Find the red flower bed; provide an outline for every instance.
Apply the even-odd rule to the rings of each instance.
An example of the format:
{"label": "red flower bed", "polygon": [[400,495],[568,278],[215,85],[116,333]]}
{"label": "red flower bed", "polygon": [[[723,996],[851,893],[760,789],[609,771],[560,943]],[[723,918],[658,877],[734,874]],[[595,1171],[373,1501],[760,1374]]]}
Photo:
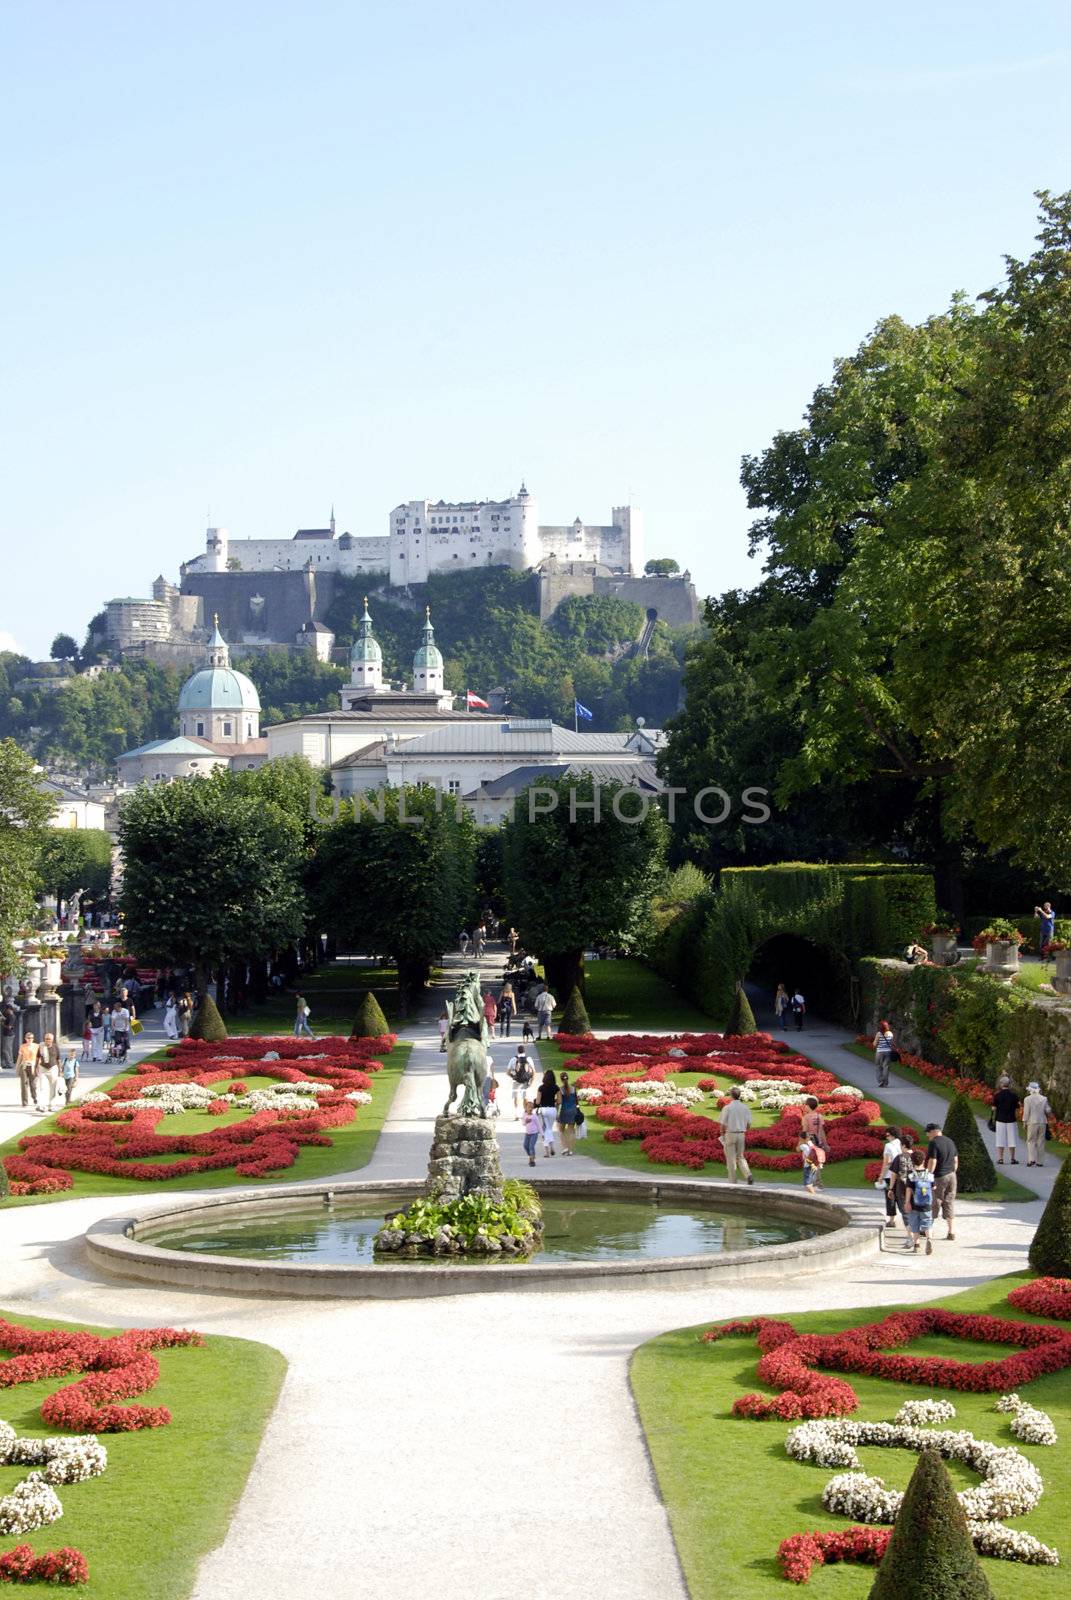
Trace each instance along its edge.
{"label": "red flower bed", "polygon": [[[604,1140],[614,1144],[636,1139],[647,1160],[699,1170],[709,1162],[724,1162],[719,1123],[682,1107],[624,1105],[629,1089],[637,1082],[663,1082],[670,1073],[703,1073],[698,1086],[707,1090],[719,1087],[711,1072],[746,1084],[773,1077],[791,1079],[817,1098],[826,1123],[830,1162],[881,1156],[883,1130],[869,1126],[881,1113],[877,1102],[835,1094],[840,1080],[795,1052],[787,1043],[765,1034],[731,1037],[713,1034],[662,1036],[622,1035],[604,1041],[590,1036],[557,1035],[561,1048],[574,1053],[566,1065],[578,1073],[577,1087],[597,1089],[602,1097],[587,1108],[605,1129]],[[749,1164],[760,1170],[799,1171],[802,1107],[787,1106],[773,1125],[749,1129],[745,1142]],[[670,1057],[669,1050],[684,1052]]]}
{"label": "red flower bed", "polygon": [[[22,1196],[70,1189],[74,1171],[151,1183],[191,1174],[232,1168],[239,1176],[258,1178],[294,1165],[303,1145],[331,1145],[325,1131],[351,1123],[358,1113],[347,1094],[372,1089],[371,1075],[384,1064],[371,1053],[395,1042],[392,1034],[374,1040],[314,1039],[239,1039],[216,1045],[186,1040],[175,1046],[166,1062],[141,1064],[107,1091],[109,1100],[71,1107],[56,1117],[57,1132],[20,1138],[20,1153],[3,1159],[13,1195]],[[205,1086],[234,1080],[233,1046],[242,1046],[243,1065],[284,1084],[323,1082],[332,1092],[319,1096],[314,1112],[261,1110],[234,1124],[193,1135],[165,1135],[156,1130],[165,1116],[162,1107],[139,1098],[141,1089],[156,1083],[190,1083]],[[261,1055],[275,1046],[288,1060],[257,1060],[251,1046]],[[220,1098],[206,1107],[213,1116],[232,1109]]]}
{"label": "red flower bed", "polygon": [[1019,1287],[1009,1293],[1007,1302],[1018,1309],[1040,1316],[1050,1317],[1057,1320],[1071,1320],[1071,1279],[1043,1277]]}
{"label": "red flower bed", "polygon": [[[962,1094],[988,1106],[993,1102],[994,1090],[984,1083],[959,1072],[955,1069],[938,1065],[912,1053],[900,1051],[900,1060],[919,1074],[952,1089],[954,1093]],[[856,1035],[855,1043],[869,1047],[873,1044],[871,1037],[866,1035]]]}
{"label": "red flower bed", "polygon": [[167,1328],[137,1329],[112,1337],[60,1329],[34,1330],[0,1319],[0,1349],[14,1353],[0,1361],[0,1388],[81,1372],[87,1376],[52,1393],[41,1404],[40,1415],[49,1426],[80,1432],[121,1432],[165,1425],[172,1419],[166,1407],[125,1406],[114,1403],[140,1394],[154,1386],[159,1376],[159,1365],[150,1350],[204,1345],[200,1333]]}
{"label": "red flower bed", "polygon": [[[749,1393],[733,1401],[733,1414],[743,1417],[813,1418],[845,1414],[857,1408],[859,1398],[848,1382],[813,1370],[820,1367],[907,1383],[979,1393],[1011,1391],[1038,1377],[1071,1366],[1071,1331],[1009,1319],[931,1309],[892,1314],[881,1321],[829,1335],[798,1335],[790,1323],[762,1317],[712,1328],[700,1337],[707,1343],[732,1335],[754,1335],[763,1354],[756,1368],[759,1380],[780,1393],[772,1397]],[[948,1358],[886,1353],[921,1336],[935,1333],[971,1341],[1017,1346],[1015,1353],[996,1361],[962,1362]]]}
{"label": "red flower bed", "polygon": [[89,1580],[88,1564],[81,1551],[72,1547],[36,1554],[30,1545],[22,1544],[9,1551],[0,1554],[0,1583],[25,1583],[46,1582],[69,1587]]}
{"label": "red flower bed", "polygon": [[793,1535],[780,1542],[778,1556],[784,1578],[795,1583],[806,1583],[814,1566],[839,1562],[849,1562],[878,1565],[884,1556],[893,1532],[891,1527],[854,1526],[848,1529],[828,1532],[815,1531]]}

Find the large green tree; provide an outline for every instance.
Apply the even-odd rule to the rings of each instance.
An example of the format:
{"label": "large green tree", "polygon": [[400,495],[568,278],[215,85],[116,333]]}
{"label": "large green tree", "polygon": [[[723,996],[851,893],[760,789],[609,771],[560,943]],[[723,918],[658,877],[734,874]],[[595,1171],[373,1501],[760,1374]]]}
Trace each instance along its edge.
{"label": "large green tree", "polygon": [[475,828],[469,815],[427,784],[380,790],[361,798],[360,803],[343,802],[337,820],[321,830],[311,868],[310,889],[314,926],[347,947],[365,953],[386,955],[397,968],[402,1004],[411,1005],[429,977],[432,965],[455,944],[460,926],[471,917],[475,892]]}
{"label": "large green tree", "polygon": [[121,902],[125,942],[139,958],[162,965],[193,965],[202,990],[209,974],[233,960],[266,958],[303,936],[305,920],[302,829],[298,820],[274,800],[238,789],[223,776],[137,789],[121,806],[119,830],[123,862]]}
{"label": "large green tree", "polygon": [[54,800],[39,788],[40,774],[32,760],[10,739],[0,739],[0,904],[0,971],[11,972],[17,964],[12,941],[33,915],[39,855],[48,820],[54,809]]}
{"label": "large green tree", "polygon": [[45,892],[55,896],[58,902],[67,900],[81,892],[97,902],[108,894],[112,869],[112,841],[107,831],[95,829],[48,829],[42,838],[37,865],[41,884]]}
{"label": "large green tree", "polygon": [[753,546],[766,552],[766,572],[779,590],[813,609],[801,625],[772,627],[757,644],[758,681],[767,700],[790,709],[803,730],[798,750],[779,767],[782,798],[813,788],[905,778],[936,802],[947,834],[972,833],[989,849],[1007,850],[1054,885],[1071,886],[1071,796],[1053,779],[1071,757],[1071,254],[1071,197],[1043,195],[1038,250],[1026,261],[1008,258],[1005,281],[973,307],[958,297],[946,313],[915,326],[890,317],[814,394],[802,428],[781,435],[742,468],[750,505],[762,513],[753,528]]}
{"label": "large green tree", "polygon": [[657,805],[642,806],[640,795],[619,783],[597,784],[588,774],[567,775],[526,788],[516,798],[513,815],[504,828],[504,886],[508,918],[518,929],[523,943],[541,957],[552,988],[565,997],[583,977],[583,951],[598,944],[632,947],[641,943],[649,925],[652,899],[660,880],[665,848],[665,822]]}

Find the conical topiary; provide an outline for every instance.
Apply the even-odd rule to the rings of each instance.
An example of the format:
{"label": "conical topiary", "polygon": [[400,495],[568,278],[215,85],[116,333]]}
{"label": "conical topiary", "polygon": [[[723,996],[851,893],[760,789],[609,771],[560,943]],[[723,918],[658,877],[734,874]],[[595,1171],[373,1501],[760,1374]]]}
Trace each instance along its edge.
{"label": "conical topiary", "polygon": [[592,1029],[583,998],[578,987],[574,986],[570,994],[559,1023],[559,1031],[571,1035],[590,1034]]}
{"label": "conical topiary", "polygon": [[969,1100],[963,1095],[956,1095],[952,1101],[944,1122],[943,1132],[955,1143],[958,1154],[957,1187],[961,1193],[976,1193],[992,1191],[996,1187],[997,1175],[995,1167],[978,1129],[977,1122]]}
{"label": "conical topiary", "polygon": [[742,985],[737,985],[734,991],[728,1022],[724,1031],[726,1036],[738,1036],[756,1033],[758,1031],[753,1011]]}
{"label": "conical topiary", "polygon": [[1071,1157],[1065,1159],[1058,1173],[1029,1250],[1030,1266],[1043,1275],[1065,1278],[1071,1277]]}
{"label": "conical topiary", "polygon": [[993,1594],[973,1545],[964,1512],[944,1462],[935,1450],[925,1449],[909,1482],[889,1543],[869,1595],[869,1600],[993,1600]]}
{"label": "conical topiary", "polygon": [[206,991],[201,997],[200,1003],[191,1022],[189,1037],[213,1043],[221,1042],[227,1039],[228,1035],[226,1027],[215,1002]]}
{"label": "conical topiary", "polygon": [[350,1035],[351,1039],[374,1037],[381,1037],[390,1031],[386,1017],[377,999],[372,991],[367,991],[361,999]]}

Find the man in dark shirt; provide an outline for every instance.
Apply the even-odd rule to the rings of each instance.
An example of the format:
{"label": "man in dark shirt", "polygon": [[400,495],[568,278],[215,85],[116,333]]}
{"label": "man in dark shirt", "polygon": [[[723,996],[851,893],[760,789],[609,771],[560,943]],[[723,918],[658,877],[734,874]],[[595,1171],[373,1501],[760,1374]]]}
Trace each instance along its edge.
{"label": "man in dark shirt", "polygon": [[17,1039],[17,1026],[18,1014],[13,1004],[5,998],[0,1006],[0,1065],[3,1071],[13,1069],[15,1065],[15,1054]]}
{"label": "man in dark shirt", "polygon": [[926,1166],[934,1176],[933,1212],[935,1217],[940,1213],[947,1225],[947,1239],[954,1240],[954,1208],[957,1189],[958,1153],[954,1142],[944,1134],[939,1124],[932,1123],[925,1126],[928,1141]]}

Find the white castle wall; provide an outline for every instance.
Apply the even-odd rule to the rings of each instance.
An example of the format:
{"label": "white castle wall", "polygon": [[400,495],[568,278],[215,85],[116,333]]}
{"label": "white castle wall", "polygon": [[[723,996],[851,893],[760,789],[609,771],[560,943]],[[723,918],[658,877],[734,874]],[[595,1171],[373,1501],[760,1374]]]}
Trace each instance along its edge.
{"label": "white castle wall", "polygon": [[330,540],[260,539],[231,539],[225,529],[208,529],[205,553],[193,558],[184,565],[187,572],[301,570],[311,562],[314,569],[350,575],[387,570],[390,559],[389,538],[344,536]]}

